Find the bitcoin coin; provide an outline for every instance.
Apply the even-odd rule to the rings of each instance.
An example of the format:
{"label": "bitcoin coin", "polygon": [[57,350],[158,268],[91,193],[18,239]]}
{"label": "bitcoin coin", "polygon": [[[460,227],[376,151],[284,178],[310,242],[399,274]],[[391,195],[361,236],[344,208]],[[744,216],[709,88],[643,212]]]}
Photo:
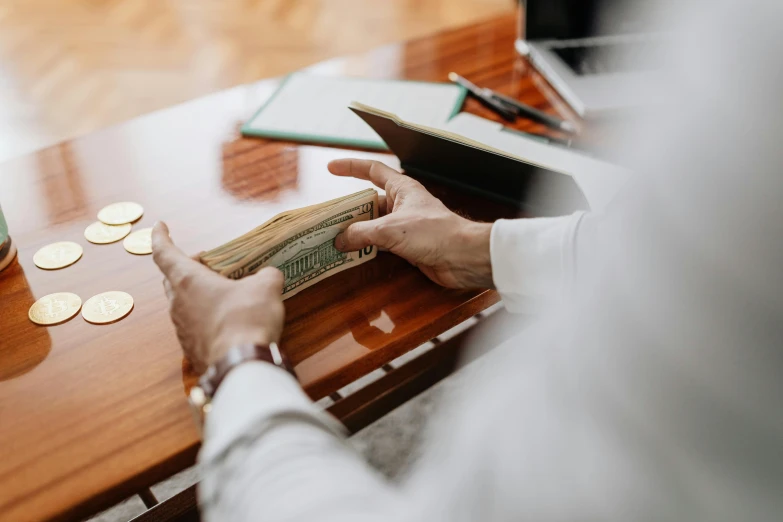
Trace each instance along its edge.
{"label": "bitcoin coin", "polygon": [[130,253],[139,255],[152,254],[151,235],[152,228],[145,228],[133,232],[124,239],[123,244],[124,248]]}
{"label": "bitcoin coin", "polygon": [[51,244],[43,247],[36,252],[33,258],[34,264],[40,268],[50,270],[58,269],[66,267],[74,263],[80,259],[83,253],[82,246],[74,242],[66,241]]}
{"label": "bitcoin coin", "polygon": [[36,324],[48,326],[58,324],[67,321],[78,313],[82,304],[80,297],[75,294],[67,292],[60,292],[47,295],[41,298],[32,305],[28,312],[29,319]]}
{"label": "bitcoin coin", "polygon": [[92,243],[99,244],[106,244],[118,241],[128,235],[132,227],[130,224],[116,225],[107,225],[100,221],[96,221],[87,227],[84,232],[85,238]]}
{"label": "bitcoin coin", "polygon": [[133,299],[129,294],[119,291],[108,291],[94,296],[87,300],[82,307],[82,315],[86,321],[96,324],[105,324],[117,321],[129,314],[134,305]]}
{"label": "bitcoin coin", "polygon": [[140,218],[144,211],[142,206],[133,202],[118,202],[107,206],[100,210],[97,217],[102,222],[108,225],[120,225],[134,222]]}

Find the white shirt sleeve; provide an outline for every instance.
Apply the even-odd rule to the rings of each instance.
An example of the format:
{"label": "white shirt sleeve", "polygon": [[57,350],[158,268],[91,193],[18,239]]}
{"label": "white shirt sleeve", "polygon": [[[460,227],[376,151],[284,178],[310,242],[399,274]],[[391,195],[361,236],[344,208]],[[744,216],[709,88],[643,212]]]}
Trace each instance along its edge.
{"label": "white shirt sleeve", "polygon": [[585,213],[579,212],[564,217],[505,220],[499,220],[491,227],[490,250],[494,285],[501,295],[505,306],[509,311],[517,313],[531,312],[556,301],[570,290],[576,270],[576,237],[579,225]]}
{"label": "white shirt sleeve", "polygon": [[204,443],[199,458],[203,478],[199,486],[199,503],[205,521],[270,521],[385,520],[385,514],[394,511],[398,498],[395,490],[363,461],[345,442],[344,429],[338,421],[314,405],[291,375],[267,363],[249,361],[230,372],[217,392],[205,424]]}

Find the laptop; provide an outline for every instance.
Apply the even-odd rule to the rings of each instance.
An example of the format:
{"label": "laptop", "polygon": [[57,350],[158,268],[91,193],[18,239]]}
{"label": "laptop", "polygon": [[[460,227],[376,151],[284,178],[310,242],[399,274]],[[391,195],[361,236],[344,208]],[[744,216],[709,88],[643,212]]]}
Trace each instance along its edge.
{"label": "laptop", "polygon": [[526,37],[515,42],[517,51],[527,56],[537,69],[580,116],[587,119],[612,115],[649,103],[655,98],[658,73],[662,61],[664,34],[644,32],[644,0],[521,0],[525,14],[520,17],[520,33]]}

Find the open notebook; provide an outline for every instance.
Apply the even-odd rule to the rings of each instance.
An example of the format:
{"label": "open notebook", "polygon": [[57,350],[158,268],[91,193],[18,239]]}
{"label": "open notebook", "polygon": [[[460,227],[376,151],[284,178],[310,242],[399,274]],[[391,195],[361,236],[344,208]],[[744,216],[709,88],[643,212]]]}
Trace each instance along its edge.
{"label": "open notebook", "polygon": [[539,215],[558,215],[580,209],[601,210],[610,201],[627,179],[627,171],[617,166],[557,145],[551,145],[518,133],[504,131],[502,125],[464,112],[437,127],[407,121],[395,114],[353,101],[349,108],[371,126],[398,157],[406,172],[423,177],[428,177],[453,186],[525,208]]}

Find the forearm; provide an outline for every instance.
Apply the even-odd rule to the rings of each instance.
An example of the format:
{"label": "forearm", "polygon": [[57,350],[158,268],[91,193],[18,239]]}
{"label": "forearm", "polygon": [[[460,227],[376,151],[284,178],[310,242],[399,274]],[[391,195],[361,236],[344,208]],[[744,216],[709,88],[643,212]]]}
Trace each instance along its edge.
{"label": "forearm", "polygon": [[316,407],[288,374],[265,363],[249,363],[236,368],[225,380],[217,394],[205,428],[205,441],[200,458],[203,476],[199,492],[199,500],[206,520],[359,520],[385,520],[398,506],[396,490],[375,473],[345,442],[339,423]]}

